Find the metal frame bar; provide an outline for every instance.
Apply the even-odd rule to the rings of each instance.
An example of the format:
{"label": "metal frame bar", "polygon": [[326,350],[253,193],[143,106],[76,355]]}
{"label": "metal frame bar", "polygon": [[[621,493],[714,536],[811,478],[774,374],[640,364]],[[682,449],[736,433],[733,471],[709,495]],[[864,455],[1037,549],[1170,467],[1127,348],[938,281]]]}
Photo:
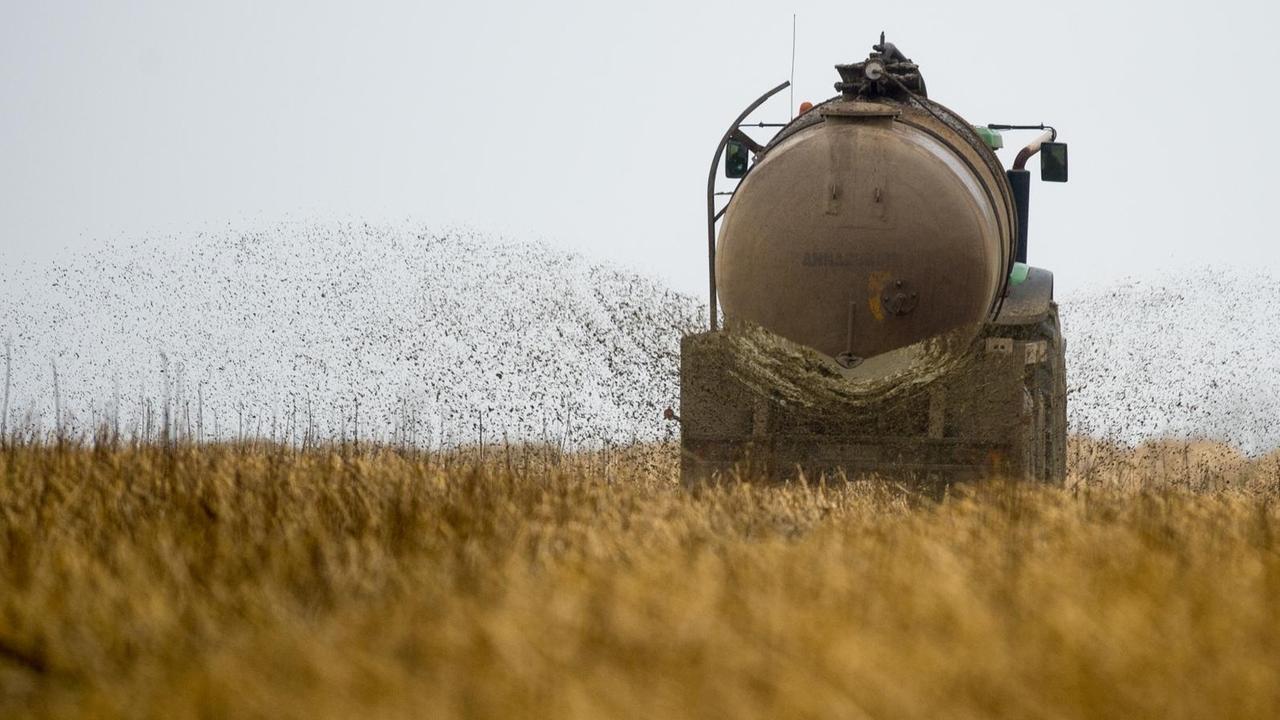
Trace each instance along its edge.
{"label": "metal frame bar", "polygon": [[[762,104],[775,95],[791,85],[790,81],[784,81],[758,98],[739,115],[722,137],[715,151],[708,176],[707,197],[708,250],[709,266],[709,300],[710,330],[715,331],[719,329],[715,263],[715,244],[716,240],[715,225],[724,211],[717,213],[714,206],[716,194],[715,187],[717,173],[724,148],[733,133],[743,125],[743,121]],[[760,127],[767,126],[761,122]]]}

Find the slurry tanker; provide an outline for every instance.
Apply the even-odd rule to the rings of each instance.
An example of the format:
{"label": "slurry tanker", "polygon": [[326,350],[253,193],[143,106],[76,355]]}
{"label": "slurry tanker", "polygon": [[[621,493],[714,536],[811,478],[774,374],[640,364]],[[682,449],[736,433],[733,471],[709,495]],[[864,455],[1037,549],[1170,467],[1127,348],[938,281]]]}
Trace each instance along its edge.
{"label": "slurry tanker", "polygon": [[[747,123],[752,112],[789,83],[774,88],[750,105],[733,123],[715,150],[707,192],[711,329],[682,339],[680,414],[683,476],[690,483],[715,477],[768,478],[872,474],[942,482],[985,475],[1061,483],[1065,472],[1066,414],[1065,358],[1051,271],[1027,265],[1029,159],[1038,154],[1042,181],[1065,182],[1068,157],[1053,128],[1042,125],[973,125],[929,97],[920,68],[882,36],[866,61],[838,66],[837,96],[815,105],[805,104],[788,124]],[[996,155],[1007,133],[1024,130],[1039,131],[1006,169]],[[777,128],[775,136],[761,144],[745,128]],[[720,168],[737,186],[717,192]]]}

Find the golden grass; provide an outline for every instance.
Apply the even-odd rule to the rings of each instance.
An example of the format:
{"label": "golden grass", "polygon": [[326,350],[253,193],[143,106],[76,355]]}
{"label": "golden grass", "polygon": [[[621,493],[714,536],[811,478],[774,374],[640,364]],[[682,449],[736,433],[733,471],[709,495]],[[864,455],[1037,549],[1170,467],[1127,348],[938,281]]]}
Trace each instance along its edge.
{"label": "golden grass", "polygon": [[[1280,717],[1280,527],[1274,459],[1252,462],[1210,446],[1186,450],[1153,446],[1134,452],[1082,440],[1073,450],[1073,479],[1062,489],[995,484],[955,492],[938,503],[865,483],[842,486],[727,487],[686,492],[674,484],[674,455],[667,447],[555,459],[535,450],[496,457],[479,469],[452,459],[373,450],[293,451],[273,447],[87,448],[38,444],[0,449],[0,716],[129,717],[715,718]],[[1195,476],[1200,459],[1227,469]]]}

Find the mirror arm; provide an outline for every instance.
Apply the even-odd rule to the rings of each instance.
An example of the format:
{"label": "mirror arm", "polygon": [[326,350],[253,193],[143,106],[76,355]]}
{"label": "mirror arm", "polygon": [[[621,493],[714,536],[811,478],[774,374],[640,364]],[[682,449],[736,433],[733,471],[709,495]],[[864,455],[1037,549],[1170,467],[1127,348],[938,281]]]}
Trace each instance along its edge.
{"label": "mirror arm", "polygon": [[785,81],[762,95],[742,111],[722,137],[714,153],[708,179],[707,198],[708,247],[710,296],[709,300],[710,328],[713,332],[718,329],[718,314],[715,269],[715,225],[720,216],[715,211],[714,203],[716,175],[723,151],[733,132],[737,130],[746,118],[750,114],[767,100],[790,85],[790,81]]}
{"label": "mirror arm", "polygon": [[758,154],[764,149],[764,145],[760,144],[749,136],[739,128],[736,128],[729,138],[738,142],[745,146],[754,154]]}

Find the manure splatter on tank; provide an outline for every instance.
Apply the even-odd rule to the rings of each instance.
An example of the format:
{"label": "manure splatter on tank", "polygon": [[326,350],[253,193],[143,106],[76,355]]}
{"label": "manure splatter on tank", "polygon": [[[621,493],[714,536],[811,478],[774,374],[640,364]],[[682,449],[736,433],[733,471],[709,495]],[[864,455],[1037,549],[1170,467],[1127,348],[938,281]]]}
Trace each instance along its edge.
{"label": "manure splatter on tank", "polygon": [[946,375],[963,372],[973,362],[973,354],[966,352],[977,328],[962,328],[948,334],[864,360],[861,364],[845,369],[826,356],[755,326],[742,326],[729,333],[702,337],[700,343],[725,343],[734,359],[732,374],[762,396],[771,396],[792,407],[828,411],[843,409],[857,413],[864,407],[901,398]]}

